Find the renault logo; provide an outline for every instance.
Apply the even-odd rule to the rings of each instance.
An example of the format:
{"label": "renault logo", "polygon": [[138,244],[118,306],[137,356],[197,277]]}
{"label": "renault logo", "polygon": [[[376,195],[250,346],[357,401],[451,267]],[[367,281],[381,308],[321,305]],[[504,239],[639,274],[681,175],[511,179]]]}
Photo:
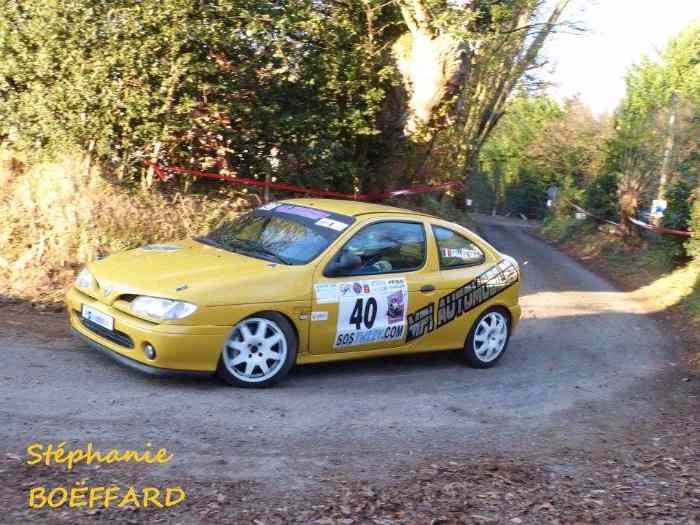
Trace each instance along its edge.
{"label": "renault logo", "polygon": [[103,295],[106,297],[110,295],[112,292],[113,288],[111,284],[106,283],[102,285],[102,287]]}

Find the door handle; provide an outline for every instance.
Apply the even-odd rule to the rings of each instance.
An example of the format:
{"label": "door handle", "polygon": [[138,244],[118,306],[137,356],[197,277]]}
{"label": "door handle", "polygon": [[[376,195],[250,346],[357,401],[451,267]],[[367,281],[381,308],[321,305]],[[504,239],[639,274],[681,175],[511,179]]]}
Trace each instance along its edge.
{"label": "door handle", "polygon": [[427,284],[429,285],[425,285],[420,288],[420,291],[424,293],[427,293],[435,291],[435,287],[433,285]]}

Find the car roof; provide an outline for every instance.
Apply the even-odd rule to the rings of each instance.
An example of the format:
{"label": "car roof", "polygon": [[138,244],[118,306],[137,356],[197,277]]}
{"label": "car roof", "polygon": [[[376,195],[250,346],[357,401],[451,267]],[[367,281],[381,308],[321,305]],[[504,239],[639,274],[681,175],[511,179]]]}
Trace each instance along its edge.
{"label": "car roof", "polygon": [[390,206],[360,201],[318,198],[301,198],[297,199],[286,199],[280,202],[305,206],[349,216],[356,216],[372,214],[394,213],[409,214],[427,217],[432,217],[431,215],[411,210]]}

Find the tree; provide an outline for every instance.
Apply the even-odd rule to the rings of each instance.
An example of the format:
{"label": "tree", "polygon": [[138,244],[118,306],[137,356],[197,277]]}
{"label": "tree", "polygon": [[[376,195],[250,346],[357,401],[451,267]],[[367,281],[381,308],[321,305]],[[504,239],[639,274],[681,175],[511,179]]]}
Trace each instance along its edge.
{"label": "tree", "polygon": [[[693,184],[696,176],[697,164],[693,159],[697,150],[698,117],[700,110],[700,23],[694,23],[670,42],[657,61],[645,57],[629,71],[627,78],[627,92],[615,118],[615,133],[608,142],[603,176],[618,173],[618,202],[621,218],[629,235],[634,235],[635,230],[627,220],[641,208],[650,205],[653,198],[666,198],[668,188],[681,190],[684,185]],[[683,223],[688,208],[675,201],[670,212],[675,223]]]}
{"label": "tree", "polygon": [[[481,168],[489,177],[496,192],[496,207],[503,212],[510,211],[532,212],[512,198],[523,193],[514,189],[521,184],[521,175],[526,174],[530,177],[535,172],[541,180],[536,197],[540,199],[540,206],[543,210],[546,199],[546,189],[553,181],[551,172],[544,173],[534,166],[531,152],[534,144],[543,139],[544,131],[554,121],[563,117],[563,110],[557,102],[547,96],[539,95],[533,96],[523,91],[511,100],[506,109],[505,115],[481,151],[480,160]],[[474,186],[474,198],[479,199]]]}
{"label": "tree", "polygon": [[480,151],[504,114],[506,105],[515,88],[525,75],[540,66],[538,59],[545,42],[560,24],[564,12],[569,4],[569,0],[557,0],[548,13],[542,14],[545,3],[529,1],[512,3],[511,7],[501,6],[491,12],[493,28],[491,38],[470,49],[468,70],[469,74],[457,103],[459,109],[454,130],[458,135],[455,154],[459,164],[459,170],[468,190],[470,178],[476,167]]}
{"label": "tree", "polygon": [[[505,116],[481,152],[481,168],[495,174],[497,166],[503,173],[503,195],[499,196],[501,209],[521,212],[534,216],[545,213],[548,188],[553,185],[561,189],[560,195],[565,198],[574,198],[595,179],[604,156],[603,144],[609,132],[610,122],[604,118],[596,118],[578,99],[572,99],[560,104],[545,96],[535,96],[523,92],[509,103]],[[527,195],[528,191],[536,192],[534,196]]]}
{"label": "tree", "polygon": [[499,120],[505,103],[518,82],[536,64],[541,45],[557,24],[568,0],[560,0],[548,15],[545,0],[395,0],[300,0],[189,2],[182,0],[116,0],[108,3],[91,0],[0,0],[0,135],[17,148],[49,157],[72,151],[86,156],[126,182],[144,174],[143,161],[151,159],[250,177],[269,177],[272,152],[279,166],[274,176],[301,184],[365,191],[411,180],[426,166],[432,166],[434,145],[451,152],[445,177],[461,178],[467,151],[478,151]]}

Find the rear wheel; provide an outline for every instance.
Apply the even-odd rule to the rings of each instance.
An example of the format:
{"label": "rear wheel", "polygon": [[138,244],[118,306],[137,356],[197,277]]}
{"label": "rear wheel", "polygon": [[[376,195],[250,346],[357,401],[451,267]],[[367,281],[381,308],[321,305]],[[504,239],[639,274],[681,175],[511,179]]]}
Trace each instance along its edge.
{"label": "rear wheel", "polygon": [[226,342],[219,361],[218,370],[219,376],[231,385],[247,388],[260,388],[272,385],[284,377],[292,367],[296,360],[297,348],[297,341],[295,332],[289,321],[280,314],[270,312],[256,315],[243,320],[235,325]]}
{"label": "rear wheel", "polygon": [[464,347],[460,353],[461,359],[472,367],[479,368],[488,368],[495,365],[505,352],[508,344],[511,330],[509,316],[503,308],[492,308],[481,314],[474,324],[468,336]]}

